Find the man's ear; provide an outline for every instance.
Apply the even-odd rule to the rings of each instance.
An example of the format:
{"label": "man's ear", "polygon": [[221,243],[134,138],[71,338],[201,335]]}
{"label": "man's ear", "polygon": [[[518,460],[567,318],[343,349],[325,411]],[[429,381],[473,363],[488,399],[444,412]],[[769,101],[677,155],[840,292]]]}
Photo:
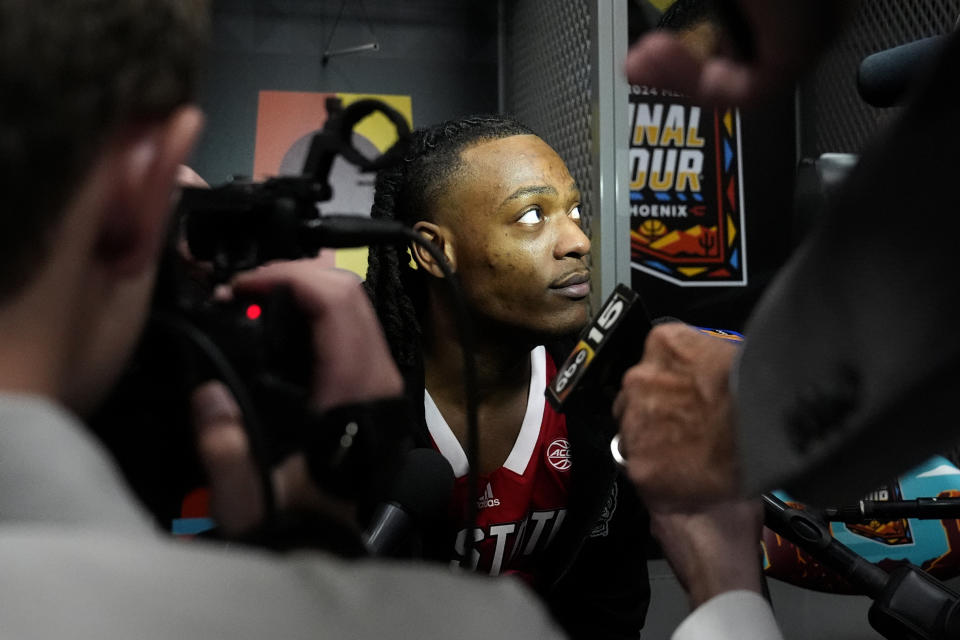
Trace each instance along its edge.
{"label": "man's ear", "polygon": [[[413,229],[439,249],[444,255],[449,263],[452,270],[456,271],[455,251],[452,242],[446,235],[446,230],[436,224],[425,221],[419,221],[413,225]],[[435,277],[443,278],[444,274],[434,258],[425,248],[418,244],[413,244],[412,249],[413,257],[419,267]]]}
{"label": "man's ear", "polygon": [[98,260],[118,275],[132,275],[152,266],[165,237],[168,223],[172,210],[180,167],[187,159],[202,129],[203,117],[198,107],[186,106],[180,108],[165,119],[138,125],[123,133],[113,142],[114,161],[109,168],[114,174],[108,202],[101,220],[95,252]]}

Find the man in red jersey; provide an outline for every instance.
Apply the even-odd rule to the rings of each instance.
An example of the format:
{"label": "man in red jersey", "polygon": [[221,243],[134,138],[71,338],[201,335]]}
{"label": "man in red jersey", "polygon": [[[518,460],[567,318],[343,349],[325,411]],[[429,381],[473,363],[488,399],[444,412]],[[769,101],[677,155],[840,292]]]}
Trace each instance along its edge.
{"label": "man in red jersey", "polygon": [[378,176],[372,216],[409,223],[443,252],[459,279],[476,333],[478,431],[476,528],[470,533],[466,396],[460,337],[442,271],[430,253],[413,246],[414,269],[405,244],[372,249],[367,282],[394,356],[406,378],[408,394],[424,407],[422,444],[435,446],[450,462],[458,479],[447,527],[433,534],[432,554],[490,575],[517,574],[535,586],[570,633],[577,637],[637,637],[649,598],[645,559],[646,517],[633,490],[620,477],[609,454],[609,439],[616,430],[608,415],[587,422],[556,413],[544,401],[544,388],[555,372],[555,363],[566,356],[575,336],[588,321],[590,241],[581,227],[581,194],[563,161],[549,145],[518,122],[499,116],[477,116],[444,123],[415,133],[403,164]]}

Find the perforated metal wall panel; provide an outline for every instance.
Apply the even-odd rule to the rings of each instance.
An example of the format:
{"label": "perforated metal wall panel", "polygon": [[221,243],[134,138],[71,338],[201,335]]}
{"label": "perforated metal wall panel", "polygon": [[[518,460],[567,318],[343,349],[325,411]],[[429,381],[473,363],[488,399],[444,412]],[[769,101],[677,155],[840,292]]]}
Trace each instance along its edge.
{"label": "perforated metal wall panel", "polygon": [[812,76],[800,86],[801,156],[816,157],[825,152],[859,153],[864,143],[897,113],[897,108],[880,109],[867,106],[858,95],[856,85],[857,70],[863,58],[873,53],[922,38],[949,33],[960,11],[960,0],[862,0],[852,23],[827,54]]}
{"label": "perforated metal wall panel", "polygon": [[594,154],[591,133],[591,13],[587,0],[516,0],[504,2],[506,35],[504,95],[506,111],[531,127],[561,155],[582,191],[585,228],[589,229],[595,204],[592,183]]}

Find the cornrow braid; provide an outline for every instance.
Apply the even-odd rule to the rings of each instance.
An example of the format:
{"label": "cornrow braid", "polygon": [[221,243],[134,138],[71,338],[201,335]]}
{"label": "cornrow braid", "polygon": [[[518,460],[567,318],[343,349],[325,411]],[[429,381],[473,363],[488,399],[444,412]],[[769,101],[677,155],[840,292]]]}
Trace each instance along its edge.
{"label": "cornrow braid", "polygon": [[[461,165],[460,153],[466,148],[481,142],[519,135],[534,134],[529,128],[509,117],[496,115],[474,115],[414,131],[409,139],[401,162],[391,168],[380,171],[376,179],[371,218],[396,220],[411,226],[420,220],[432,220],[433,203]],[[408,245],[401,243],[370,247],[365,285],[378,315],[397,365],[408,380],[423,380],[422,338],[422,323],[427,297],[427,275],[411,266]]]}

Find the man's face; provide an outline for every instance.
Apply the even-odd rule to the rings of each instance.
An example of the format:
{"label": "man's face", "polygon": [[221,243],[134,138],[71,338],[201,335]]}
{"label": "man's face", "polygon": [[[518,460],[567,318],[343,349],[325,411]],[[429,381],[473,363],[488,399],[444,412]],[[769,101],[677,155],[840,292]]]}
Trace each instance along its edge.
{"label": "man's face", "polygon": [[456,267],[473,312],[495,323],[541,336],[559,335],[578,331],[587,321],[587,299],[590,291],[589,272],[585,259],[591,244],[581,228],[580,194],[565,164],[552,148],[535,135],[519,135],[477,144],[462,151],[463,170],[450,181],[450,186],[438,204],[437,221],[448,228],[452,236]]}

